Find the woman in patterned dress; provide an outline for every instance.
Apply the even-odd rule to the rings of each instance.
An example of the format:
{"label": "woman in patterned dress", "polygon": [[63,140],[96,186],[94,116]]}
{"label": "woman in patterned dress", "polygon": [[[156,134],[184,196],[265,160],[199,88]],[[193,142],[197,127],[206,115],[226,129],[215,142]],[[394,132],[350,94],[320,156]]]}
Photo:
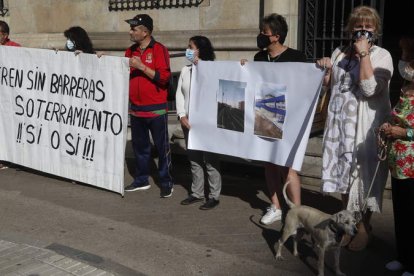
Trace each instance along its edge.
{"label": "woman in patterned dress", "polygon": [[[318,66],[326,69],[326,74],[323,85],[330,86],[331,94],[324,134],[323,147],[322,191],[328,193],[338,192],[342,194],[344,208],[354,211],[362,211],[363,217],[358,226],[358,233],[349,244],[348,248],[355,251],[364,249],[369,241],[369,234],[371,226],[369,224],[372,212],[381,212],[383,192],[386,182],[388,173],[386,161],[380,163],[377,173],[375,173],[379,159],[377,157],[377,146],[375,130],[384,122],[390,113],[389,84],[393,71],[393,65],[390,53],[386,50],[376,45],[375,42],[381,32],[381,20],[376,10],[367,6],[358,6],[350,14],[346,28],[351,40],[349,46],[336,48],[331,57],[325,57],[317,61]],[[367,195],[373,180],[372,191]]]}

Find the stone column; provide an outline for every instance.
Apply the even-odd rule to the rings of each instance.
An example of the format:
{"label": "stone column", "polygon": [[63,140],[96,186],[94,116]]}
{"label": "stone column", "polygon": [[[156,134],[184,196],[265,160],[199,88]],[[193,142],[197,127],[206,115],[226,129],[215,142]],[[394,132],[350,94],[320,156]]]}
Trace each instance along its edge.
{"label": "stone column", "polygon": [[298,26],[299,4],[299,0],[264,0],[264,15],[267,15],[271,13],[277,13],[285,17],[289,28],[288,34],[285,43],[285,45],[295,49],[297,48],[297,40],[298,32],[297,34]]}

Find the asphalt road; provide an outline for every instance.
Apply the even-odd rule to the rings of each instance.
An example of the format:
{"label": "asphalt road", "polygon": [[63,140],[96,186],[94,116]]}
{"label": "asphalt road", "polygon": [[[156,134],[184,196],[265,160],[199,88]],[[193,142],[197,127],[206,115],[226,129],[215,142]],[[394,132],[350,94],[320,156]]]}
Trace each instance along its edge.
{"label": "asphalt road", "polygon": [[[30,170],[13,168],[0,171],[0,239],[17,243],[23,243],[64,253],[69,255],[81,252],[90,257],[84,260],[94,266],[117,275],[316,275],[316,257],[308,241],[300,244],[301,259],[291,255],[291,242],[287,243],[283,253],[286,260],[277,262],[274,257],[276,245],[282,226],[279,222],[267,227],[257,223],[269,203],[264,191],[264,181],[261,169],[229,164],[223,168],[223,187],[220,205],[215,210],[205,211],[197,209],[201,203],[191,206],[182,206],[178,203],[187,196],[187,191],[191,181],[188,163],[184,156],[173,156],[175,184],[172,198],[163,199],[159,198],[159,187],[152,182],[152,188],[146,191],[127,193],[124,198],[118,194]],[[384,264],[393,258],[395,253],[394,247],[391,202],[385,199],[384,213],[373,217],[374,239],[365,251],[352,253],[344,249],[341,261],[343,271],[350,275],[399,275],[385,272]],[[303,203],[332,213],[341,207],[338,199],[303,189]],[[125,174],[126,186],[132,179],[130,170],[132,159],[127,159]],[[326,275],[333,275],[331,254],[327,254]]]}

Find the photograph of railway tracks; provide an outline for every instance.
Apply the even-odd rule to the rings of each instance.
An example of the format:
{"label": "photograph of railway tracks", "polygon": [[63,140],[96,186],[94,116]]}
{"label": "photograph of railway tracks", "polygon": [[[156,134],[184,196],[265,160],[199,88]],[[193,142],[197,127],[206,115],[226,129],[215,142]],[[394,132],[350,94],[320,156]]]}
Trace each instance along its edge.
{"label": "photograph of railway tracks", "polygon": [[248,83],[244,82],[225,80],[219,79],[219,88],[217,96],[217,102],[218,106],[217,110],[217,127],[224,129],[241,132],[244,132],[245,112],[245,89],[247,84]]}
{"label": "photograph of railway tracks", "polygon": [[254,133],[256,135],[274,139],[282,139],[283,133],[283,126],[286,114],[286,100],[285,102],[286,85],[281,85],[269,83],[263,83],[260,89],[257,90],[255,97],[255,110]]}

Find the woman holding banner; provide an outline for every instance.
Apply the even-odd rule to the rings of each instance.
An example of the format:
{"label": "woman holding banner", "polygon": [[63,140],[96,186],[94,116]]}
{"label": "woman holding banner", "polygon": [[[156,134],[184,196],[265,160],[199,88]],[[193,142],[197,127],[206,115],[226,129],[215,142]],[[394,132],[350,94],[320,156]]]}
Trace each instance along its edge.
{"label": "woman holding banner", "polygon": [[331,87],[331,96],[329,104],[324,136],[323,149],[322,188],[323,192],[330,193],[337,192],[341,193],[344,208],[353,211],[359,211],[363,213],[363,219],[358,225],[358,232],[347,248],[356,251],[364,249],[368,243],[371,230],[370,219],[373,212],[381,212],[383,193],[388,173],[386,162],[381,162],[377,157],[377,138],[376,131],[390,113],[389,84],[393,71],[392,57],[388,51],[375,45],[376,40],[381,32],[381,20],[376,10],[367,6],[360,6],[355,8],[349,16],[348,23],[346,28],[350,38],[349,45],[335,49],[331,57],[325,57],[317,61],[318,66],[326,69],[324,84]]}
{"label": "woman holding banner", "polygon": [[67,39],[66,44],[65,46],[68,51],[72,51],[76,53],[85,53],[94,54],[95,52],[91,41],[87,33],[83,28],[78,26],[74,26],[64,31],[64,35]]}
{"label": "woman holding banner", "polygon": [[[208,180],[210,189],[208,200],[199,208],[202,210],[209,210],[215,208],[219,203],[219,198],[221,190],[221,176],[219,170],[219,160],[215,154],[201,151],[187,149],[187,154],[191,164],[192,179],[191,192],[189,196],[180,203],[183,205],[189,205],[194,203],[203,201],[205,196],[204,187],[204,168],[208,176]],[[188,145],[188,135],[191,127],[188,120],[189,112],[189,103],[192,65],[197,64],[198,60],[213,61],[215,58],[214,50],[210,41],[207,37],[201,36],[195,36],[190,38],[186,53],[186,57],[192,64],[183,68],[180,75],[176,95],[176,100],[177,112],[185,137],[186,145]]]}
{"label": "woman holding banner", "polygon": [[[254,61],[265,62],[306,62],[306,58],[304,54],[299,51],[283,45],[288,32],[288,26],[285,18],[281,15],[274,13],[263,18],[260,25],[260,33],[257,37],[257,47],[261,50],[255,54]],[[301,185],[299,176],[297,172],[291,168],[282,166],[268,162],[264,164],[265,172],[265,177],[271,203],[266,212],[262,217],[260,221],[263,225],[269,225],[282,219],[282,208],[278,196],[281,192],[283,184],[288,180],[291,184],[287,186],[287,191],[290,199],[297,205],[301,205]],[[243,65],[248,60],[242,59],[241,64]]]}

